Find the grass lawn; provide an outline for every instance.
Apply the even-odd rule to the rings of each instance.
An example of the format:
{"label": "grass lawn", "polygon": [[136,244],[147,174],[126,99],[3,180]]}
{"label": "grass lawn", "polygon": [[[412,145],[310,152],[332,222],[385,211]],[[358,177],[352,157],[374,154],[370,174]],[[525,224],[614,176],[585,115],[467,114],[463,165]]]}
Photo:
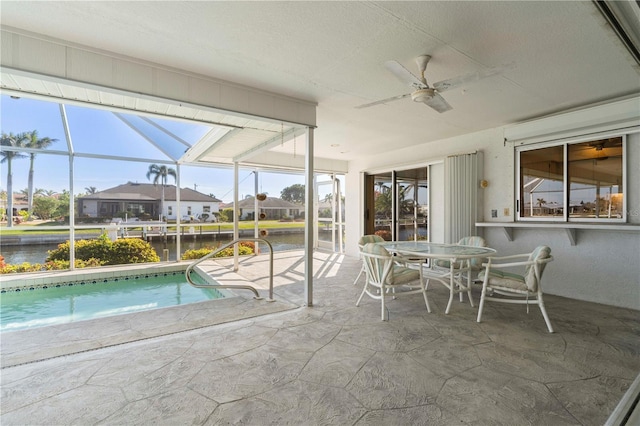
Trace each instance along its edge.
{"label": "grass lawn", "polygon": [[[59,222],[43,222],[39,223],[27,222],[8,229],[6,226],[0,226],[0,234],[5,236],[14,235],[45,235],[68,234],[69,230],[65,229],[54,230],[50,229],[20,229],[21,227],[54,226],[66,226]],[[180,225],[183,227],[194,227],[199,231],[201,227],[203,231],[229,231],[233,230],[233,223],[189,223]],[[259,221],[259,229],[292,228],[304,228],[306,222],[282,222],[274,220],[268,221]],[[94,228],[84,229],[75,229],[75,235],[93,235],[101,233],[109,224],[105,224]],[[242,221],[238,223],[240,229],[253,229],[254,225],[254,221]],[[176,228],[175,224],[167,224],[168,232],[175,232]],[[135,231],[141,231],[143,227],[133,227],[128,230]]]}

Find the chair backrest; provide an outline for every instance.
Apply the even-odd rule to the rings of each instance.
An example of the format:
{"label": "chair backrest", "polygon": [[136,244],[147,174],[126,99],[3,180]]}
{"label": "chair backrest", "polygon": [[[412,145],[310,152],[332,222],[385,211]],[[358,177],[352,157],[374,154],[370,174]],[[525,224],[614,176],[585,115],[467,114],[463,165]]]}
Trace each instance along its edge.
{"label": "chair backrest", "polygon": [[383,238],[377,235],[373,234],[369,235],[364,235],[359,239],[358,244],[361,248],[365,245],[369,243],[383,242],[384,240]]}
{"label": "chair backrest", "polygon": [[[486,247],[486,242],[483,237],[475,236],[468,236],[462,238],[458,243],[458,245],[462,245],[478,247]],[[480,268],[485,259],[479,258],[474,258],[470,260],[470,266],[473,268]]]}
{"label": "chair backrest", "polygon": [[547,263],[553,259],[550,254],[552,250],[547,246],[542,245],[535,248],[528,258],[528,262],[535,262],[535,264],[527,265],[525,271],[524,278],[525,276],[525,282],[530,291],[537,291],[541,277]]}
{"label": "chair backrest", "polygon": [[373,243],[368,243],[363,246],[361,254],[363,259],[364,265],[367,272],[368,278],[371,282],[381,285],[393,282],[393,257],[383,246]]}

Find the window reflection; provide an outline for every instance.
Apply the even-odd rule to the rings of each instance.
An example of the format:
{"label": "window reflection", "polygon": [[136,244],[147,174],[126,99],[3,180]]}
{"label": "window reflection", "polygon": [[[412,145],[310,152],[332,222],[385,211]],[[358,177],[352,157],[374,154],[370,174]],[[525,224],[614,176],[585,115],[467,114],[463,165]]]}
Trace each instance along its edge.
{"label": "window reflection", "polygon": [[523,151],[519,152],[520,164],[520,181],[519,218],[555,218],[559,220],[624,220],[623,181],[624,183],[623,135],[610,138]]}
{"label": "window reflection", "polygon": [[552,147],[522,152],[520,156],[521,189],[520,194],[520,217],[547,217],[562,216],[564,207],[563,186],[564,167],[563,162],[563,146]]}
{"label": "window reflection", "polygon": [[569,216],[595,219],[604,218],[621,218],[623,209],[622,202],[623,161],[622,154],[622,137],[608,139],[569,145],[568,150],[569,209]]}

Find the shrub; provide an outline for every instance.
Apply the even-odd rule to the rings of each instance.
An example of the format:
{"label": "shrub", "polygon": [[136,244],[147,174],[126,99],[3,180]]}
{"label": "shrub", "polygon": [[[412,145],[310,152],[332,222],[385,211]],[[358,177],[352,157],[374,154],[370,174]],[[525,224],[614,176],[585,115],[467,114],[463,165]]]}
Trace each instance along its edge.
{"label": "shrub", "polygon": [[[186,250],[181,257],[182,260],[196,260],[201,258],[205,256],[213,251],[218,249],[218,247],[203,247],[205,248]],[[238,249],[239,255],[249,255],[255,253],[255,242],[240,242]],[[233,246],[224,249],[215,255],[216,258],[233,256]]]}
{"label": "shrub", "polygon": [[[54,261],[49,261],[44,264],[44,269],[49,270],[62,270],[69,269],[70,261],[66,260],[56,260]],[[75,259],[75,268],[80,269],[78,268],[97,267],[102,266],[103,262],[98,259],[93,258],[86,261],[79,259]]]}
{"label": "shrub", "polygon": [[202,247],[204,248],[186,250],[181,257],[182,260],[195,260],[199,259],[215,250],[215,248],[207,247]]}
{"label": "shrub", "polygon": [[[93,258],[102,260],[106,262],[110,256],[110,254],[112,243],[106,234],[102,234],[98,238],[90,240],[78,240],[75,244],[75,259],[86,260]],[[52,250],[48,252],[47,261],[64,260],[69,261],[70,242],[66,240],[66,242],[59,244],[57,249]]]}
{"label": "shrub", "polygon": [[219,212],[220,218],[221,221],[226,222],[233,222],[234,218],[234,209],[230,208],[226,208]]}
{"label": "shrub", "polygon": [[[75,245],[76,249],[75,254],[75,258],[79,260],[88,261],[92,259],[99,261],[103,265],[109,265],[152,262],[159,262],[160,258],[150,244],[145,241],[133,238],[129,239],[119,239],[112,243],[105,233],[99,237],[91,240],[78,240]],[[65,261],[69,262],[69,240],[64,243],[59,244],[57,249],[48,252],[47,262],[52,261]]]}
{"label": "shrub", "polygon": [[5,264],[5,266],[0,269],[0,273],[3,274],[13,273],[32,272],[41,271],[43,267],[41,264],[31,264],[28,262],[24,262],[21,264]]}
{"label": "shrub", "polygon": [[155,250],[150,244],[142,240],[134,238],[128,238],[126,239],[119,239],[113,242],[111,246],[111,251],[106,264],[111,265],[133,263],[158,262],[161,261]]}
{"label": "shrub", "polygon": [[[0,274],[20,273],[27,272],[36,272],[44,270],[64,270],[69,269],[70,264],[70,260],[54,260],[48,261],[43,265],[38,263],[32,264],[28,262],[24,262],[21,264],[0,264]],[[77,259],[75,261],[75,267],[78,268],[95,267],[100,266],[104,263],[97,259],[90,259],[86,261]]]}

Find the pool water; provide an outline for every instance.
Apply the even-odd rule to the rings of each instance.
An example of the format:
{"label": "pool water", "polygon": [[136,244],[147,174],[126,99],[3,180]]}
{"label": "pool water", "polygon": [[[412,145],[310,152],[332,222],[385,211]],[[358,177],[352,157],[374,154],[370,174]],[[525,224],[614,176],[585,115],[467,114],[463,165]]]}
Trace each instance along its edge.
{"label": "pool water", "polygon": [[[115,279],[88,281],[84,284],[78,283],[71,285],[66,284],[58,286],[54,285],[45,288],[25,289],[0,294],[0,331],[11,331],[79,321],[192,303],[214,299],[223,298],[224,294],[216,289],[201,289],[193,287],[187,283],[183,273],[173,275],[145,277],[124,277]],[[206,283],[198,276],[193,276],[195,283]]]}

